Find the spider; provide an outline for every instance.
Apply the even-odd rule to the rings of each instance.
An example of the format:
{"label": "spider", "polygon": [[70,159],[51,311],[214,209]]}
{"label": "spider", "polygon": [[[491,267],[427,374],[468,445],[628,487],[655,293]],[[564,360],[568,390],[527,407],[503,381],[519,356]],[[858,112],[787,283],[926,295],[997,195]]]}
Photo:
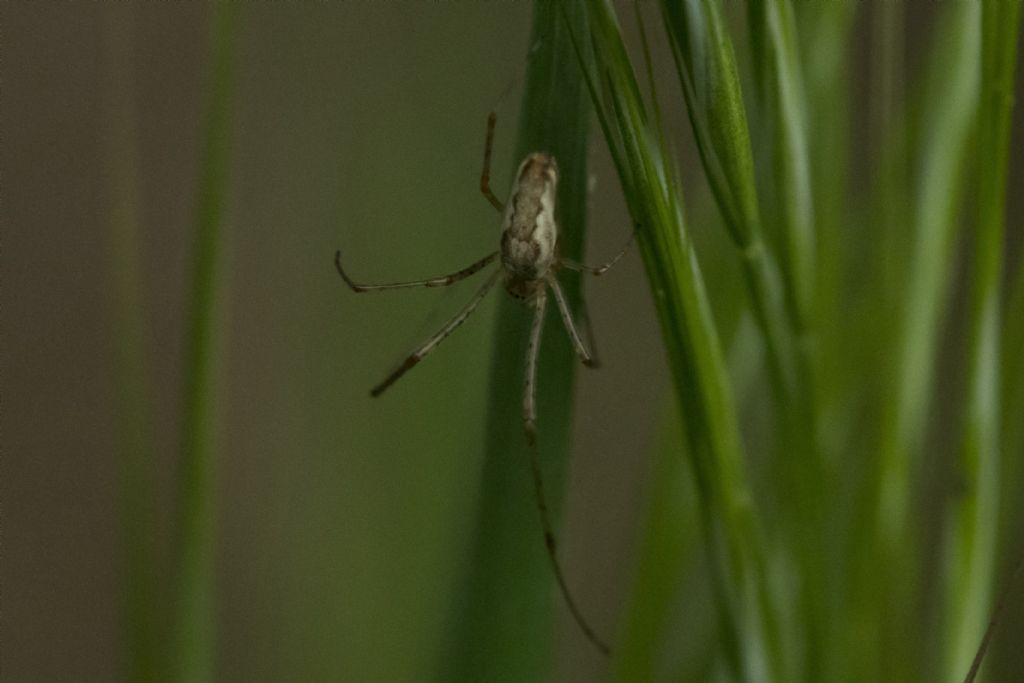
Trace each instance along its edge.
{"label": "spider", "polygon": [[553,294],[563,323],[577,355],[585,366],[595,367],[599,364],[583,342],[564,293],[556,277],[557,271],[562,268],[599,276],[611,269],[628,250],[629,244],[603,266],[591,267],[561,257],[558,251],[558,228],[556,214],[558,167],[553,155],[542,152],[530,153],[518,167],[507,208],[490,189],[490,168],[496,116],[492,111],[488,118],[480,190],[503,217],[500,248],[459,271],[431,279],[382,284],[361,284],[351,279],[342,266],[340,249],[335,256],[335,266],[346,284],[356,293],[415,287],[444,287],[472,276],[500,258],[500,267],[490,274],[475,295],[439,330],[420,345],[389,375],[371,390],[371,396],[377,397],[430,353],[470,316],[500,279],[509,295],[533,306],[534,311],[527,347],[523,404],[524,429],[531,452],[531,463],[538,508],[541,514],[548,554],[557,580],[571,612],[591,642],[607,655],[609,650],[586,623],[571,597],[557,561],[554,538],[547,512],[535,449],[536,435],[535,387],[540,339],[550,290]]}
{"label": "spider", "polygon": [[532,304],[534,311],[527,350],[523,416],[526,437],[532,445],[536,437],[535,384],[540,339],[547,303],[547,289],[553,293],[563,322],[577,355],[586,367],[597,367],[598,363],[583,342],[564,293],[555,275],[562,268],[599,276],[611,269],[627,251],[628,245],[606,264],[596,267],[586,266],[560,256],[558,252],[558,228],[555,216],[558,169],[555,157],[543,152],[530,153],[519,166],[507,209],[490,188],[490,166],[496,116],[493,112],[488,118],[487,131],[480,190],[496,210],[504,214],[500,248],[459,271],[430,279],[382,284],[361,284],[351,279],[342,266],[340,249],[335,254],[335,264],[339,273],[349,287],[356,293],[415,287],[444,287],[470,277],[500,258],[501,267],[493,272],[466,305],[408,356],[393,372],[371,390],[371,396],[377,397],[429,354],[470,316],[502,276],[505,288],[514,298]]}

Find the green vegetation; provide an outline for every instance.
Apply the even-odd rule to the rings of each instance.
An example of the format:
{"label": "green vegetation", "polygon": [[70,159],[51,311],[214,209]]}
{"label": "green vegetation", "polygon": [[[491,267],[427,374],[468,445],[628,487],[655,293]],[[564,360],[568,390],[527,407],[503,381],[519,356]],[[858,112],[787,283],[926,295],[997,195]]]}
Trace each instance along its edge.
{"label": "green vegetation", "polygon": [[[720,656],[733,677],[742,680],[958,680],[964,676],[987,624],[997,580],[1001,449],[1000,293],[1011,77],[1017,31],[1016,5],[957,3],[940,8],[925,65],[924,87],[897,93],[899,7],[887,5],[878,24],[883,60],[877,95],[883,103],[873,134],[893,147],[876,155],[878,197],[863,208],[852,204],[841,172],[813,173],[813,148],[839,148],[838,160],[847,159],[848,116],[829,110],[829,103],[809,101],[803,73],[826,68],[834,75],[850,73],[843,54],[801,57],[796,18],[788,1],[747,4],[754,98],[744,102],[730,28],[715,0],[663,2],[663,16],[704,173],[746,276],[749,299],[761,332],[777,419],[770,466],[777,476],[762,496],[751,496],[744,474],[754,458],[743,454],[712,318],[694,314],[709,307],[695,254],[685,247],[687,232],[678,180],[665,146],[661,117],[646,114],[611,3],[588,2],[598,70],[593,93],[631,212],[643,227],[641,243],[677,387],[690,457],[705,520],[704,539],[722,627]],[[953,367],[966,374],[967,398],[953,402],[963,417],[951,432],[961,443],[955,492],[935,496],[922,464],[934,403],[940,341],[957,322],[944,317],[969,194],[977,192],[979,213],[971,238],[967,361]],[[679,540],[665,533],[670,487],[658,486],[633,600],[649,606],[648,590],[665,590],[651,565],[678,566]],[[944,582],[923,581],[934,570],[935,550],[921,542],[925,509],[943,510],[950,520],[937,544],[945,558]],[[849,14],[807,7],[802,21],[847,45]],[[635,611],[623,650],[648,653],[658,633],[637,625]],[[873,214],[880,227],[853,234],[842,217]],[[866,438],[829,434],[820,416],[837,425],[855,425]],[[672,283],[688,282],[695,299],[672,295]],[[862,316],[846,317],[846,307],[865,307]],[[824,191],[817,197],[811,177],[822,177]],[[976,140],[981,161],[967,156]],[[938,598],[940,614],[923,607]],[[884,368],[881,380],[863,369]],[[974,178],[972,159],[986,168]],[[782,576],[771,576],[770,567],[786,568]],[[863,401],[877,395],[877,411]],[[813,128],[807,112],[821,114]],[[726,561],[714,561],[723,546]]]}
{"label": "green vegetation", "polygon": [[[1024,252],[1005,215],[1012,156],[1022,148],[1012,124],[1021,3],[1010,0],[933,3],[909,61],[904,3],[749,1],[741,11],[720,0],[663,0],[631,6],[606,0],[536,2],[513,155],[495,154],[494,189],[503,200],[504,169],[532,151],[545,150],[558,158],[561,254],[583,260],[591,151],[606,146],[638,240],[673,392],[654,412],[662,424],[618,630],[599,634],[613,646],[609,667],[618,681],[962,681],[1020,546],[1024,475]],[[283,338],[301,351],[274,371],[304,385],[265,414],[295,423],[279,472],[293,467],[293,527],[259,537],[283,564],[270,629],[277,665],[302,680],[551,680],[556,662],[555,615],[565,611],[545,551],[520,416],[529,309],[500,295],[491,336],[463,331],[463,353],[424,363],[420,386],[367,407],[335,399],[341,393],[365,395],[362,354],[373,354],[347,291],[318,271],[281,317],[308,331]],[[214,4],[191,253],[172,560],[162,572],[148,497],[154,485],[153,407],[139,291],[142,287],[138,123],[128,90],[111,89],[112,253],[125,556],[128,671],[135,680],[211,681],[220,678],[217,582],[218,470],[224,448],[225,227],[235,115],[238,17],[245,3]],[[550,305],[539,365],[537,451],[556,535],[567,484],[577,359]],[[438,201],[427,182],[414,200],[381,192],[375,205],[414,219],[392,261],[353,261],[358,280],[462,258],[480,243],[452,203]],[[322,265],[326,273],[336,240],[345,240],[346,257],[388,233],[336,225],[345,203],[324,198]],[[413,177],[384,160],[361,175],[401,184],[432,169],[432,151],[414,147],[421,133],[398,131]],[[110,25],[112,82],[131,82],[122,27]],[[480,389],[443,402],[433,387],[455,367]],[[981,674],[997,681],[1018,656],[997,637]],[[584,315],[579,274],[558,274],[573,308]],[[368,120],[358,130],[370,146],[392,141]],[[372,416],[391,409],[411,437]],[[514,124],[500,115],[497,139],[513,137]],[[350,358],[325,359],[344,336]],[[361,187],[353,168],[330,181]],[[330,324],[320,314],[333,306],[348,307]],[[315,314],[293,303],[317,296]],[[863,27],[869,45],[861,50],[852,36]],[[397,317],[420,310],[411,299]]]}

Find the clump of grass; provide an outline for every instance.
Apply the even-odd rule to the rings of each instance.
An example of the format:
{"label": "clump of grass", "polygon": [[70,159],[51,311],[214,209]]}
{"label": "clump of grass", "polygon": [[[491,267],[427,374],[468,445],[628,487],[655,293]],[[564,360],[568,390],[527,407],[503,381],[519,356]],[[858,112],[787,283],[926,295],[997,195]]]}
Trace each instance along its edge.
{"label": "clump of grass", "polygon": [[[939,8],[923,68],[923,86],[903,73],[900,8],[886,7],[874,25],[882,45],[872,138],[888,144],[867,159],[877,174],[873,196],[859,203],[843,187],[844,171],[824,175],[820,198],[813,169],[829,162],[811,152],[816,145],[841,145],[853,124],[804,85],[827,83],[823,75],[850,73],[849,56],[798,35],[800,25],[826,29],[846,44],[853,14],[772,1],[748,3],[749,59],[753,67],[755,98],[745,100],[730,26],[716,0],[664,2],[662,16],[704,172],[743,272],[764,349],[775,411],[774,445],[765,454],[779,478],[767,488],[781,504],[751,494],[736,402],[731,397],[714,322],[684,216],[682,196],[654,92],[645,104],[611,2],[586,2],[594,64],[587,81],[639,236],[676,388],[698,499],[722,631],[713,657],[739,680],[830,680],[850,674],[865,680],[959,679],[965,675],[991,611],[998,553],[1001,448],[1007,448],[999,376],[1008,362],[998,350],[1004,327],[1001,314],[1002,235],[1012,73],[1019,17],[999,4],[956,3]],[[969,296],[966,357],[946,366],[967,379],[956,440],[958,495],[932,500],[921,470],[937,378],[941,341],[955,323],[944,315],[957,262],[953,246],[969,234],[975,249],[967,277]],[[633,663],[619,671],[636,671],[637,651],[652,657],[652,640],[671,648],[657,628],[665,622],[644,591],[669,592],[653,565],[686,566],[660,515],[680,513],[667,499],[680,489],[658,485],[638,576],[624,649]],[[928,531],[917,514],[925,503],[945,510],[948,524],[936,532],[945,558],[945,581],[925,582],[935,553],[918,540]],[[859,238],[847,216],[880,216],[880,228],[862,231],[864,242],[844,252],[837,245]],[[973,233],[966,232],[962,211],[976,188],[979,214]],[[976,139],[986,162],[974,185],[969,150]],[[940,604],[937,622],[925,621],[925,604]],[[878,382],[869,364],[892,369]],[[864,313],[846,317],[848,305]]]}

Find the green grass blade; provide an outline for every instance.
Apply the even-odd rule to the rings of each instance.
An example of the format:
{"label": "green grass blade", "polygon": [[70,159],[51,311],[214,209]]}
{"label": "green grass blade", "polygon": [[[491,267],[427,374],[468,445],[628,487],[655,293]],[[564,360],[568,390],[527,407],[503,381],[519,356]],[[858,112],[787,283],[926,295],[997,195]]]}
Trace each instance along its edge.
{"label": "green grass blade", "polygon": [[[693,518],[699,513],[694,498],[694,491],[685,474],[686,456],[680,453],[679,415],[672,415],[672,429],[666,429],[656,453],[651,475],[649,502],[635,565],[630,599],[622,634],[621,647],[617,655],[615,680],[625,682],[658,680],[660,654],[666,643],[666,629],[671,609],[675,606],[686,563],[696,555],[697,526]],[[672,410],[679,410],[673,401]]]}
{"label": "green grass blade", "polygon": [[850,131],[851,107],[851,63],[848,52],[858,4],[837,2],[833,3],[797,3],[806,91],[815,95],[807,100],[811,175],[814,179],[814,222],[816,226],[816,310],[812,315],[817,323],[815,333],[820,350],[815,368],[818,378],[815,385],[820,414],[831,409],[839,399],[847,406],[849,394],[836,380],[845,378],[853,364],[845,362],[848,358],[837,350],[849,336],[841,332],[849,317],[843,305],[842,288],[850,266],[849,245],[844,239],[843,227],[853,223],[846,197],[851,156]]}
{"label": "green grass blade", "polygon": [[978,215],[970,274],[971,286],[967,391],[963,442],[960,453],[958,477],[966,486],[948,510],[946,545],[946,587],[945,680],[960,681],[969,667],[988,621],[993,600],[1000,502],[1001,446],[1000,406],[1001,392],[1001,287],[1010,129],[1020,3],[991,0],[981,4],[981,92],[978,117],[978,156],[983,161],[978,167]]}
{"label": "green grass blade", "polygon": [[[526,346],[530,314],[526,307],[501,293],[490,382],[491,388],[478,516],[467,559],[459,602],[455,607],[441,666],[442,680],[540,680],[548,675],[552,644],[552,608],[565,609],[549,566],[529,472],[529,452],[521,418]],[[585,226],[589,108],[567,30],[557,3],[536,3],[530,44],[536,46],[529,59],[514,165],[532,150],[553,153],[559,164],[560,247],[564,256],[579,260],[583,247]],[[538,446],[549,510],[556,523],[563,494],[572,414],[572,385],[577,362],[553,304],[546,320],[538,374]],[[574,308],[580,303],[579,278],[567,271],[558,275]],[[567,3],[566,11],[576,31],[582,32],[582,9],[578,3]],[[574,582],[571,571],[566,573],[570,591]],[[600,635],[610,636],[594,623]],[[585,616],[589,606],[579,605]]]}
{"label": "green grass blade", "polygon": [[890,257],[896,253],[905,255],[910,249],[905,227],[910,222],[911,202],[906,199],[910,165],[909,154],[910,140],[917,131],[914,121],[907,121],[905,38],[907,9],[903,3],[881,3],[871,17],[873,49],[869,64],[871,96],[869,108],[871,126],[869,136],[873,145],[880,150],[881,162],[877,164],[873,180],[872,211],[867,229],[881,248],[871,252],[869,264],[879,270],[881,290],[875,298],[884,301],[904,284],[903,259]]}
{"label": "green grass blade", "polygon": [[816,392],[811,380],[812,350],[817,347],[816,295],[817,289],[815,203],[812,194],[806,102],[795,19],[789,0],[757,0],[747,3],[752,55],[760,104],[762,147],[770,157],[762,170],[765,221],[778,242],[789,317],[794,328],[798,371],[801,375],[798,401],[802,415],[784,436],[786,443],[779,466],[789,482],[789,536],[788,549],[795,554],[800,565],[799,618],[805,655],[804,674],[813,680],[823,677],[822,645],[831,623],[825,612],[826,589],[825,512],[824,478],[817,466],[819,455],[812,452],[817,439]]}
{"label": "green grass blade", "polygon": [[738,249],[756,318],[765,340],[767,361],[774,391],[779,402],[780,417],[790,422],[790,430],[810,418],[809,401],[805,386],[807,375],[796,352],[794,322],[787,311],[782,277],[762,233],[750,138],[732,43],[717,0],[688,0],[673,2],[666,0],[661,7],[682,87],[691,124],[706,176],[731,237]]}
{"label": "green grass blade", "polygon": [[587,79],[621,182],[628,207],[638,229],[638,240],[652,289],[688,441],[688,454],[695,476],[700,503],[702,531],[709,555],[721,617],[723,648],[734,675],[746,680],[782,680],[776,611],[766,580],[763,540],[758,529],[744,469],[737,419],[724,361],[698,262],[683,219],[681,192],[666,164],[665,150],[658,145],[661,135],[652,129],[612,5],[602,0],[587,2],[597,75]]}
{"label": "green grass blade", "polygon": [[154,681],[159,671],[156,628],[161,619],[156,567],[156,532],[153,501],[158,487],[155,481],[151,392],[145,359],[146,335],[140,201],[138,178],[138,119],[133,82],[135,11],[132,5],[111,5],[107,7],[105,64],[107,119],[105,142],[109,163],[112,290],[114,302],[114,365],[116,374],[117,444],[121,472],[119,509],[124,565],[124,593],[122,597],[130,680]]}
{"label": "green grass blade", "polygon": [[228,2],[211,5],[212,16],[209,97],[201,151],[197,214],[193,247],[192,280],[185,368],[181,469],[180,478],[175,618],[172,663],[175,680],[195,682],[215,680],[216,639],[214,594],[215,482],[219,424],[217,368],[220,334],[222,274],[219,270],[226,197],[231,106],[234,82],[233,60],[237,4]]}
{"label": "green grass blade", "polygon": [[708,179],[732,237],[737,245],[746,248],[760,237],[760,220],[750,140],[732,44],[718,5],[714,0],[686,0],[679,3],[662,3],[663,14],[677,63],[695,136]]}
{"label": "green grass blade", "polygon": [[[889,384],[880,405],[881,430],[876,472],[866,482],[872,489],[873,501],[867,513],[859,516],[863,537],[871,539],[868,546],[857,549],[861,566],[851,605],[856,628],[879,629],[882,647],[852,641],[852,661],[862,679],[910,680],[923,660],[922,638],[910,643],[902,636],[917,622],[912,607],[920,597],[913,592],[919,552],[916,527],[911,524],[912,499],[934,379],[933,365],[939,340],[943,309],[953,271],[952,248],[958,235],[968,148],[974,129],[979,74],[978,9],[974,3],[960,2],[943,6],[930,53],[920,114],[913,121],[920,129],[917,147],[913,150],[909,248],[896,290],[888,293],[897,303]],[[878,258],[891,258],[890,254],[878,253]]]}
{"label": "green grass blade", "polygon": [[[800,616],[789,620],[805,629],[807,669],[812,675],[819,669],[817,639],[824,635],[826,622],[820,602],[824,594],[823,516],[820,511],[825,499],[819,468],[817,410],[812,383],[811,335],[815,270],[814,204],[811,189],[803,84],[794,19],[787,3],[777,0],[749,4],[754,61],[760,65],[758,82],[765,122],[761,127],[772,151],[770,185],[764,191],[775,199],[761,204],[773,210],[760,215],[747,122],[730,34],[717,0],[690,0],[661,4],[697,146],[710,185],[738,249],[750,299],[765,344],[768,369],[776,402],[779,469],[785,492],[781,499],[785,513],[782,534],[788,540],[778,549],[795,557],[799,595],[795,610]],[[765,215],[780,235],[783,268],[779,269],[763,234],[762,219]]]}
{"label": "green grass blade", "polygon": [[[659,674],[669,617],[688,561],[695,556],[698,543],[696,518],[698,514],[692,482],[685,475],[686,457],[680,451],[680,444],[685,442],[678,407],[673,399],[656,455],[651,476],[650,492],[638,555],[634,565],[630,599],[622,634],[621,648],[616,658],[615,677],[620,681],[655,680]],[[654,115],[654,124],[660,148],[667,148],[663,118],[658,100],[650,49],[641,4],[633,5],[642,47],[648,92]],[[702,655],[718,655],[714,648],[706,648]],[[687,653],[673,650],[675,656],[689,659]]]}
{"label": "green grass blade", "polygon": [[[1002,478],[1000,528],[1002,566],[1020,561],[1023,553],[1020,540],[1024,535],[1024,486],[1021,479],[1024,474],[1024,421],[1018,417],[1024,413],[1024,249],[1017,258],[1003,316],[1002,355],[1002,372],[1003,396],[1001,400],[1002,452]],[[1012,672],[1018,661],[1018,653],[1011,638],[1006,638],[1008,620],[1004,619],[997,629],[1004,647],[988,655],[996,661],[987,665],[990,670],[994,663],[1003,671]],[[1006,580],[1004,573],[999,579],[1000,590],[1006,590]],[[1015,585],[1009,589],[1019,591],[1020,575],[1018,571]]]}
{"label": "green grass blade", "polygon": [[[796,3],[807,93],[814,93],[807,101],[807,112],[810,164],[814,190],[816,262],[813,321],[816,351],[813,355],[815,412],[820,436],[817,470],[797,474],[819,491],[822,503],[817,521],[824,540],[813,544],[801,543],[808,572],[814,580],[826,582],[824,587],[811,581],[803,582],[804,594],[816,602],[813,609],[818,618],[808,618],[804,624],[814,623],[813,630],[805,628],[804,669],[807,678],[832,679],[848,669],[843,642],[845,623],[828,615],[843,614],[842,578],[848,563],[841,540],[847,529],[842,524],[849,505],[846,463],[855,462],[860,453],[849,430],[856,422],[863,390],[863,365],[855,362],[865,345],[857,340],[866,326],[850,315],[845,287],[856,267],[846,229],[858,222],[852,214],[860,209],[847,201],[850,161],[855,155],[850,134],[852,109],[850,45],[858,4],[840,3]],[[797,519],[809,520],[797,510]]]}
{"label": "green grass blade", "polygon": [[1006,509],[1011,512],[1010,519],[1016,518],[1011,511],[1018,509],[1014,503],[1024,502],[1024,492],[1018,484],[1024,461],[1024,421],[1017,418],[1024,413],[1024,250],[1016,263],[1003,318],[1002,365],[1003,386],[1002,409],[1003,445],[1006,487],[1004,493],[1007,503]]}
{"label": "green grass blade", "polygon": [[[868,68],[868,129],[863,137],[875,152],[869,158],[871,169],[867,201],[850,202],[849,211],[852,229],[862,238],[847,241],[846,270],[854,312],[849,318],[838,320],[838,358],[846,360],[846,367],[855,372],[865,365],[876,366],[889,364],[902,327],[902,294],[905,290],[906,274],[913,234],[906,226],[912,225],[915,204],[911,171],[912,147],[919,146],[920,131],[926,118],[927,105],[918,104],[919,115],[912,116],[913,98],[906,93],[903,32],[905,6],[900,3],[883,3],[871,14],[872,52]],[[891,384],[885,377],[876,382],[865,382],[853,376],[852,384],[880,404],[889,400]],[[921,87],[914,95],[921,99]]]}
{"label": "green grass blade", "polygon": [[773,186],[767,189],[776,210],[766,215],[778,225],[776,231],[782,239],[781,262],[790,314],[798,330],[805,331],[814,308],[816,236],[808,144],[806,100],[793,8],[787,0],[757,0],[747,3],[753,53],[752,61],[758,68],[758,90],[769,133]]}

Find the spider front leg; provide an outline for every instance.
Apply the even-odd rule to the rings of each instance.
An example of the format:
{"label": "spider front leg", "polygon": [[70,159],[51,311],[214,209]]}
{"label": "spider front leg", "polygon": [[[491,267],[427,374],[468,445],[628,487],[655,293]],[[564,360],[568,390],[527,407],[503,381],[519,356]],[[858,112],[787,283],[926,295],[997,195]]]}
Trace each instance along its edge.
{"label": "spider front leg", "polygon": [[335,263],[337,271],[348,286],[356,293],[394,289],[417,287],[441,287],[450,285],[474,274],[491,263],[498,256],[498,252],[494,252],[464,268],[454,273],[434,278],[414,281],[380,284],[363,284],[353,281],[344,270],[341,261],[341,251],[337,250],[335,258]]}
{"label": "spider front leg", "polygon": [[496,123],[496,115],[493,111],[488,118],[484,155],[483,167],[481,175],[480,186],[481,191],[491,204],[500,212],[504,211],[504,205],[494,194],[490,188],[490,171],[494,132]]}
{"label": "spider front leg", "polygon": [[629,240],[619,253],[606,263],[597,267],[585,265],[572,260],[563,258],[559,259],[559,265],[573,271],[580,272],[584,272],[596,276],[600,276],[604,274],[617,264],[629,249],[636,235],[635,230]]}
{"label": "spider front leg", "polygon": [[371,396],[377,397],[392,384],[429,354],[471,315],[499,279],[502,271],[498,270],[492,274],[469,302],[438,331],[422,344],[404,360],[402,364],[379,384],[371,390]]}
{"label": "spider front leg", "polygon": [[546,307],[546,291],[542,286],[534,298],[534,316],[530,331],[526,359],[526,375],[523,402],[523,412],[524,426],[528,442],[532,447],[536,440],[536,379],[540,342]]}

